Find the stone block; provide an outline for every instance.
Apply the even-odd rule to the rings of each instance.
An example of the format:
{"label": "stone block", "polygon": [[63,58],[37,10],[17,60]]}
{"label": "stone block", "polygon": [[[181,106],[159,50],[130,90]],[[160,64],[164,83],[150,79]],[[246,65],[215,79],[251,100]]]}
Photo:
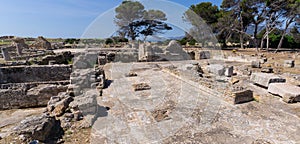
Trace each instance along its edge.
{"label": "stone block", "polygon": [[54,116],[50,116],[45,114],[37,116],[32,116],[27,118],[22,121],[13,129],[13,133],[17,134],[18,135],[24,135],[25,139],[30,140],[37,140],[43,142],[48,141],[46,140],[51,140],[56,137],[63,133],[63,131],[61,127],[60,128],[60,123]]}
{"label": "stone block", "polygon": [[233,75],[233,70],[234,70],[233,66],[230,66],[225,68],[225,73],[224,71],[225,76],[230,77]]}
{"label": "stone block", "polygon": [[255,99],[253,97],[253,92],[250,90],[243,90],[241,91],[234,92],[234,104],[239,104],[249,102]]}
{"label": "stone block", "polygon": [[220,76],[224,75],[225,71],[225,67],[223,65],[219,64],[213,64],[208,66],[208,70],[209,72]]}
{"label": "stone block", "polygon": [[252,61],[251,63],[251,67],[254,68],[260,68],[261,66],[261,65],[260,61]]}
{"label": "stone block", "polygon": [[210,59],[210,52],[208,51],[201,51],[199,54],[199,59]]}
{"label": "stone block", "polygon": [[1,48],[3,59],[6,61],[10,61],[11,59],[11,58],[9,54],[7,49],[5,48]]}
{"label": "stone block", "polygon": [[268,87],[270,83],[283,83],[287,80],[286,79],[279,76],[273,74],[263,73],[252,73],[250,79],[254,83],[267,88]]}
{"label": "stone block", "polygon": [[268,88],[268,92],[273,94],[281,96],[285,102],[289,103],[300,102],[300,87],[286,83],[271,83]]}
{"label": "stone block", "polygon": [[96,99],[99,94],[97,91],[97,90],[92,89],[94,90],[91,90],[87,91],[84,95],[75,97],[74,99],[75,100],[71,102],[69,106],[72,108],[78,107],[81,112],[85,115],[90,114],[95,114],[97,110],[97,99]]}

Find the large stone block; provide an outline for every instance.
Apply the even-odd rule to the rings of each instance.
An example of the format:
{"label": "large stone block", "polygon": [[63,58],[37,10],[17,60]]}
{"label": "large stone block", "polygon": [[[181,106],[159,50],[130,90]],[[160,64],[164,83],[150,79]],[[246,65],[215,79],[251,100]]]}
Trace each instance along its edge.
{"label": "large stone block", "polygon": [[60,136],[63,132],[62,127],[61,129],[59,120],[56,120],[55,117],[49,116],[45,114],[42,115],[29,117],[20,122],[14,129],[14,131],[13,133],[20,135],[24,135],[25,139],[30,141],[31,140],[36,140],[40,141],[44,143],[47,143],[52,140],[55,139]]}
{"label": "large stone block", "polygon": [[10,83],[21,83],[36,82],[57,81],[68,80],[70,79],[70,75],[72,71],[72,66],[68,65],[45,65],[41,66],[37,65],[38,66],[21,66],[1,67],[0,70],[0,82],[1,84]]}
{"label": "large stone block", "polygon": [[220,76],[224,75],[225,71],[225,67],[223,65],[219,64],[214,64],[210,65],[207,67],[209,72]]}
{"label": "large stone block", "polygon": [[73,99],[75,100],[71,102],[69,106],[72,108],[78,107],[81,112],[85,115],[92,114],[92,115],[96,113],[97,109],[97,99],[96,99],[99,94],[96,89],[87,91],[84,95],[78,96],[77,96]]}
{"label": "large stone block", "polygon": [[273,74],[265,73],[252,73],[250,80],[256,84],[258,84],[259,85],[267,88],[268,87],[270,83],[284,83],[286,81],[285,78],[283,78],[279,76]]}
{"label": "large stone block", "polygon": [[270,93],[281,96],[284,99],[282,100],[288,103],[299,102],[300,102],[300,87],[293,85],[285,83],[271,83],[270,85],[269,83],[268,92]]}

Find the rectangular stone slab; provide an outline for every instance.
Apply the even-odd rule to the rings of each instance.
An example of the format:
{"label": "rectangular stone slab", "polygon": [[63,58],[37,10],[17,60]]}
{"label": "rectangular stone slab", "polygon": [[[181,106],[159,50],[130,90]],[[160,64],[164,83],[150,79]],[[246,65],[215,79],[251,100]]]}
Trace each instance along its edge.
{"label": "rectangular stone slab", "polygon": [[209,72],[214,74],[220,76],[224,75],[225,71],[225,67],[223,65],[219,64],[213,64],[208,66],[207,67],[207,68]]}
{"label": "rectangular stone slab", "polygon": [[243,90],[241,91],[234,92],[234,104],[239,104],[249,102],[255,99],[253,97],[253,92],[250,90]]}
{"label": "rectangular stone slab", "polygon": [[284,80],[286,79],[279,76],[273,74],[265,73],[252,73],[250,80],[256,84],[258,84],[259,85],[267,88],[268,87],[270,83],[285,83],[286,80]]}
{"label": "rectangular stone slab", "polygon": [[300,87],[286,83],[271,83],[270,85],[269,83],[268,92],[270,93],[281,96],[285,102],[289,103],[300,102]]}

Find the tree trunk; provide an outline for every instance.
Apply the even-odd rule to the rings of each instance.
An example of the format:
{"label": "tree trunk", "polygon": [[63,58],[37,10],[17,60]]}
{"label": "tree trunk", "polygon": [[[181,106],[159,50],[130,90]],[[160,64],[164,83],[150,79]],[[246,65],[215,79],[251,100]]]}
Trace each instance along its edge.
{"label": "tree trunk", "polygon": [[268,52],[269,50],[269,34],[267,34],[267,45],[266,48]]}
{"label": "tree trunk", "polygon": [[261,49],[262,50],[264,46],[264,36],[261,40],[260,50]]}
{"label": "tree trunk", "polygon": [[294,17],[286,21],[286,25],[281,37],[280,41],[275,52],[279,51],[277,50],[282,47],[283,40],[287,30],[289,26],[293,21]]}
{"label": "tree trunk", "polygon": [[256,51],[258,51],[258,42],[257,35],[258,29],[258,25],[259,24],[255,23],[254,36],[253,34],[254,38],[254,44],[255,42]]}
{"label": "tree trunk", "polygon": [[243,46],[244,41],[243,40],[243,36],[244,35],[240,34],[240,45],[241,49],[244,49],[244,44]]}
{"label": "tree trunk", "polygon": [[275,53],[277,53],[278,49],[281,48],[283,41],[286,31],[285,29],[282,35],[278,45],[276,49]]}
{"label": "tree trunk", "polygon": [[[244,49],[244,45],[242,44],[244,44],[243,33],[240,33],[240,41],[241,49]],[[245,30],[244,29],[243,25],[243,21],[242,12],[240,14],[240,21],[241,31]]]}

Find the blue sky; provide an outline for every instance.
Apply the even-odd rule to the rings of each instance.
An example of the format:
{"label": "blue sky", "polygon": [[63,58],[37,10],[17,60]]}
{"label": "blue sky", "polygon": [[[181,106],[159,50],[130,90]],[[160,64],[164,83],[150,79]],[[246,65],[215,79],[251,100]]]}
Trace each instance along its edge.
{"label": "blue sky", "polygon": [[[0,25],[0,36],[7,35],[12,35],[24,37],[36,37],[41,35],[50,38],[56,38],[60,37],[64,38],[71,37],[81,37],[90,25],[96,21],[101,21],[100,17],[108,13],[113,11],[114,7],[118,6],[123,0],[1,0],[0,7],[0,16],[1,20]],[[185,7],[202,2],[207,0],[169,0],[172,2],[176,3]],[[217,5],[221,4],[222,0],[213,0],[212,3]],[[149,2],[152,0],[143,0]],[[103,31],[107,28],[102,28]]]}

